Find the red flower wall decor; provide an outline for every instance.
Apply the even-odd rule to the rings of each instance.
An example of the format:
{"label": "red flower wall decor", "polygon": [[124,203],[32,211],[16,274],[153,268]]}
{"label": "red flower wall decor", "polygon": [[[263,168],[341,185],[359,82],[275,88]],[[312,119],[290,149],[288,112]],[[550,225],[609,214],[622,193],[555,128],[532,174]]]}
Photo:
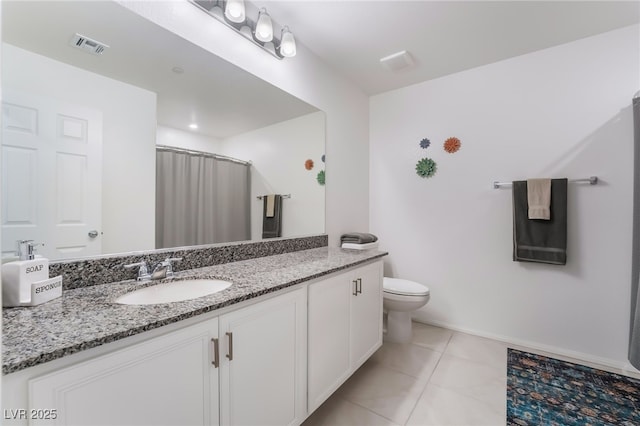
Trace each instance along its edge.
{"label": "red flower wall decor", "polygon": [[312,170],[314,166],[314,164],[313,160],[309,159],[308,158],[305,162],[305,169],[308,170]]}
{"label": "red flower wall decor", "polygon": [[444,143],[444,150],[448,153],[453,153],[457,152],[460,148],[461,147],[461,143],[459,139],[455,137],[449,137]]}

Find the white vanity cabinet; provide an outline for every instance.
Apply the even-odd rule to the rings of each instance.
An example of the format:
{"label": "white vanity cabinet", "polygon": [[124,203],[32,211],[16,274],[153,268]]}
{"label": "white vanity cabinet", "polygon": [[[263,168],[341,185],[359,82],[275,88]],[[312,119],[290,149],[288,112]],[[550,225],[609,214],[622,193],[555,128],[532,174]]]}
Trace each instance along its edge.
{"label": "white vanity cabinet", "polygon": [[220,316],[220,347],[222,351],[220,357],[220,417],[222,425],[264,425],[283,426],[300,424],[306,416],[307,296],[305,288]]}
{"label": "white vanity cabinet", "polygon": [[238,303],[198,317],[193,317],[107,344],[18,371],[3,377],[4,424],[89,425],[299,425],[365,361],[382,343],[382,260],[375,261],[255,299]]}
{"label": "white vanity cabinet", "polygon": [[320,405],[365,361],[382,345],[382,261],[369,264],[309,285],[308,306],[308,409],[310,413]]}
{"label": "white vanity cabinet", "polygon": [[27,413],[31,424],[80,425],[194,425],[218,424],[218,369],[212,368],[212,339],[217,337],[218,318],[210,320],[146,341],[46,375],[29,380],[29,410],[50,410],[49,414]]}
{"label": "white vanity cabinet", "polygon": [[73,425],[259,425],[292,425],[301,423],[306,416],[306,288],[301,288],[220,316],[40,377],[29,380],[29,408],[55,409],[55,419],[44,419],[40,424]]}

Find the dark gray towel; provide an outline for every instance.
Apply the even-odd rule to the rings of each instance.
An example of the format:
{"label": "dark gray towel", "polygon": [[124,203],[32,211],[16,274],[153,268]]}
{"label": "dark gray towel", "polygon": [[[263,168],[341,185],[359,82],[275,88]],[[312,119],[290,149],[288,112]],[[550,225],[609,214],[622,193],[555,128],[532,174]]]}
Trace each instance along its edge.
{"label": "dark gray towel", "polygon": [[567,179],[551,179],[551,220],[528,219],[527,181],[513,181],[513,187],[513,260],[566,265],[567,229]]}
{"label": "dark gray towel", "polygon": [[371,243],[377,241],[377,236],[369,233],[364,233],[352,232],[354,233],[349,233],[341,235],[341,243],[351,243],[362,244]]}
{"label": "dark gray towel", "polygon": [[263,227],[262,238],[275,238],[281,236],[282,229],[282,195],[275,195],[274,200],[274,213],[273,217],[267,217],[267,198],[265,195],[263,198]]}

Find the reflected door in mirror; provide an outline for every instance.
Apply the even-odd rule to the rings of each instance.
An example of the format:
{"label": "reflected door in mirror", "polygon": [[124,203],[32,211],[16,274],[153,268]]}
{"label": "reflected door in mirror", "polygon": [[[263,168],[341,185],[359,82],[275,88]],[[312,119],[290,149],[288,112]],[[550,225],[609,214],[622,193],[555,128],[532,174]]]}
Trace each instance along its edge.
{"label": "reflected door in mirror", "polygon": [[101,229],[101,171],[102,113],[89,108],[68,104],[55,99],[5,89],[3,94],[2,161],[2,244],[3,256],[11,256],[15,241],[28,239],[45,244],[38,249],[40,254],[53,259],[71,258],[101,254],[101,239],[94,231]]}

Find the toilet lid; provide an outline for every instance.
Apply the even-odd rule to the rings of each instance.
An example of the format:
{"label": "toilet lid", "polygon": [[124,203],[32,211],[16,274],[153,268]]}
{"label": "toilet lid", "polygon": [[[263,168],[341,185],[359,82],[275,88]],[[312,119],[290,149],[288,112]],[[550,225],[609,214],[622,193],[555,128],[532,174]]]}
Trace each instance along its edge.
{"label": "toilet lid", "polygon": [[417,295],[424,296],[429,295],[429,289],[427,286],[411,281],[402,279],[383,277],[383,288],[384,292],[400,295]]}

